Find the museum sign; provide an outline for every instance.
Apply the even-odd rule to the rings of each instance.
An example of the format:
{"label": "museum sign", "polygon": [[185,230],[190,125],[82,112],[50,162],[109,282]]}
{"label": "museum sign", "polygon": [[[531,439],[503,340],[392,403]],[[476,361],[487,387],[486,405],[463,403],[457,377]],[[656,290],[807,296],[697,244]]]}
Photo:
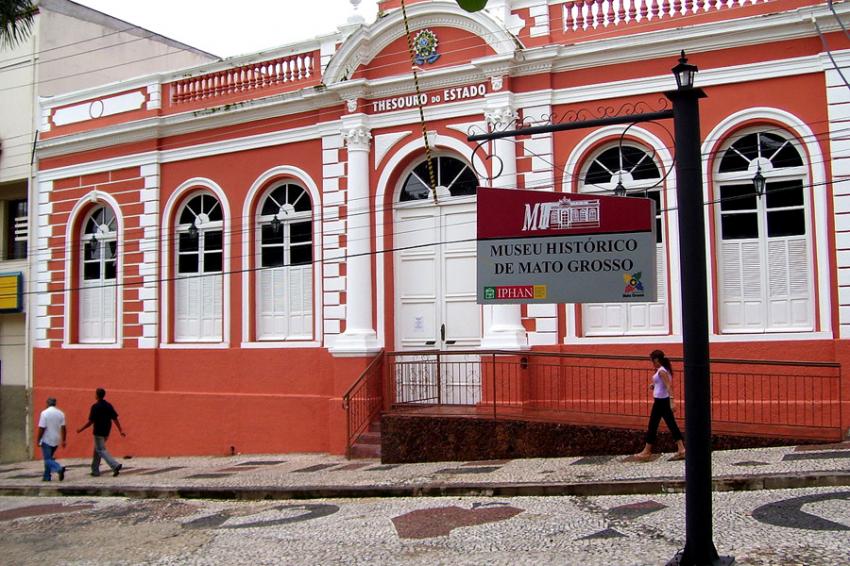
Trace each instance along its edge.
{"label": "museum sign", "polygon": [[479,188],[477,192],[477,302],[482,304],[545,303],[653,302],[657,300],[655,206],[653,199],[501,189]]}

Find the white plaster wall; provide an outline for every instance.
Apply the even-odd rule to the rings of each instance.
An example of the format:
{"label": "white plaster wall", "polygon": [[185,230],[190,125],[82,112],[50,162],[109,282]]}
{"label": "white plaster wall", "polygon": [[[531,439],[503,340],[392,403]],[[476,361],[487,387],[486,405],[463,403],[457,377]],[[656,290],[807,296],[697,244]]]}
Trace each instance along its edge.
{"label": "white plaster wall", "polygon": [[34,132],[35,77],[33,64],[37,41],[34,34],[13,49],[7,48],[0,49],[0,102],[0,142],[2,149],[0,156],[0,183],[27,178],[30,172],[29,166]]}

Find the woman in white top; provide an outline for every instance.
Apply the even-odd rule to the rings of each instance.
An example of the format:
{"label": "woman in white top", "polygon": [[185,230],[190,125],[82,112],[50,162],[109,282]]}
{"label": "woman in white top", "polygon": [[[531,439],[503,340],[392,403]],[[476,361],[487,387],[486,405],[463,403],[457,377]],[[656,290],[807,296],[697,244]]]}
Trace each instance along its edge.
{"label": "woman in white top", "polygon": [[658,425],[663,418],[677,445],[677,452],[670,460],[682,460],[685,456],[685,447],[682,434],[678,427],[673,413],[674,405],[672,394],[672,369],[670,361],[661,350],[655,350],[649,355],[655,370],[650,386],[653,390],[654,403],[651,411],[647,433],[645,439],[645,446],[642,451],[633,457],[638,460],[645,461],[651,459],[653,447],[656,441]]}

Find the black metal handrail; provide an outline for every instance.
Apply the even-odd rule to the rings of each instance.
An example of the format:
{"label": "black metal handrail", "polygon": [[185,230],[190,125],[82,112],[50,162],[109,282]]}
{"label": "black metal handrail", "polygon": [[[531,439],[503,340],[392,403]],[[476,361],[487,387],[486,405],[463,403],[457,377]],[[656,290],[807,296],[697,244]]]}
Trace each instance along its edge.
{"label": "black metal handrail", "polygon": [[[515,350],[445,350],[432,349],[428,350],[415,350],[393,351],[386,352],[387,356],[436,355],[474,355],[487,356],[491,355],[514,356],[546,357],[584,359],[647,361],[649,356],[633,355],[577,353]],[[770,360],[723,358],[710,358],[710,364],[765,365],[811,367],[840,368],[842,364],[835,362],[786,360]],[[682,362],[684,358],[675,356],[667,356],[671,361]]]}
{"label": "black metal handrail", "polygon": [[346,448],[347,454],[359,435],[365,430],[380,411],[383,405],[383,367],[384,351],[380,351],[345,393],[342,397],[343,408],[346,412]]}

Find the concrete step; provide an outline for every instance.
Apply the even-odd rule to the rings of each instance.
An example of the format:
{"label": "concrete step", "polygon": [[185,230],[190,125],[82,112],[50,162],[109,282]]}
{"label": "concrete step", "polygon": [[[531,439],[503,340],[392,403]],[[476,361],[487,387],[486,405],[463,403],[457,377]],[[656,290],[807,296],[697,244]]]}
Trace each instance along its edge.
{"label": "concrete step", "polygon": [[357,444],[372,445],[381,445],[381,435],[380,431],[376,432],[368,431],[361,434],[358,438],[355,443]]}
{"label": "concrete step", "polygon": [[380,444],[362,444],[356,443],[350,448],[349,457],[351,459],[380,459],[381,455],[381,448]]}

